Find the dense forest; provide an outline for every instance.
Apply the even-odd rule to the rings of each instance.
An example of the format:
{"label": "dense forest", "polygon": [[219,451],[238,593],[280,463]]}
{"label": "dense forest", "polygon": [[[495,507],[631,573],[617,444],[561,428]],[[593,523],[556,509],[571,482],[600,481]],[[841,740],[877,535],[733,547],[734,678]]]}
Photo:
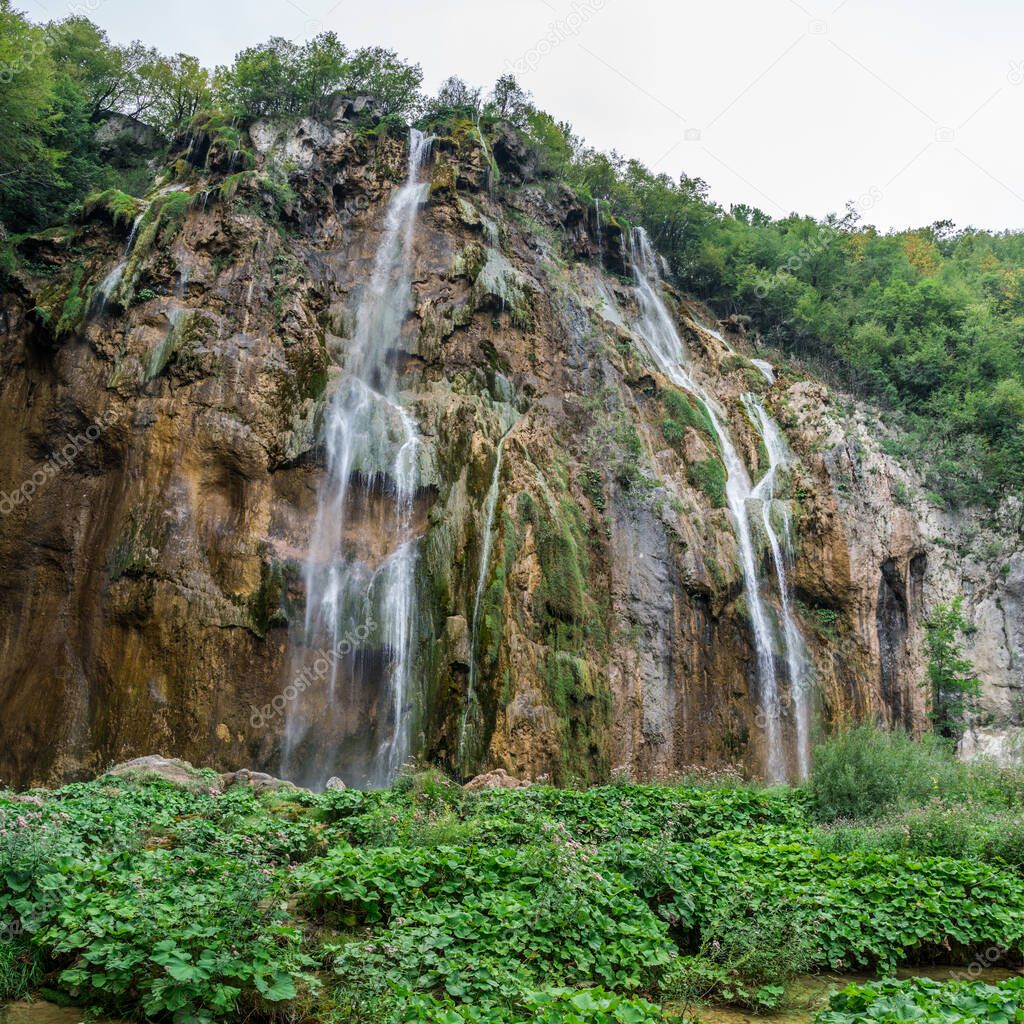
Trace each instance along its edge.
{"label": "dense forest", "polygon": [[[936,503],[950,507],[982,503],[998,507],[1024,486],[1024,233],[994,233],[944,222],[888,234],[862,222],[855,203],[823,220],[794,214],[777,220],[749,205],[724,210],[709,199],[707,184],[698,178],[658,176],[636,161],[594,151],[574,135],[571,126],[538,109],[511,76],[502,77],[488,94],[452,77],[432,99],[421,94],[422,70],[382,47],[350,50],[330,31],[300,45],[278,38],[240,52],[230,66],[208,70],[189,54],[164,55],[140,42],[115,46],[97,26],[80,16],[39,26],[0,0],[0,116],[6,128],[0,141],[0,228],[8,242],[21,233],[38,231],[71,220],[89,194],[112,188],[140,196],[149,188],[161,162],[139,149],[139,132],[149,133],[157,148],[187,130],[193,118],[214,112],[227,124],[238,127],[258,118],[317,116],[337,92],[373,94],[382,128],[468,121],[484,139],[504,121],[515,125],[534,149],[538,170],[548,180],[565,182],[587,201],[597,201],[603,218],[645,225],[681,285],[722,313],[747,316],[759,343],[811,364],[819,375],[888,409],[900,430],[890,442],[894,454],[918,458]],[[97,132],[111,121],[136,132]]]}

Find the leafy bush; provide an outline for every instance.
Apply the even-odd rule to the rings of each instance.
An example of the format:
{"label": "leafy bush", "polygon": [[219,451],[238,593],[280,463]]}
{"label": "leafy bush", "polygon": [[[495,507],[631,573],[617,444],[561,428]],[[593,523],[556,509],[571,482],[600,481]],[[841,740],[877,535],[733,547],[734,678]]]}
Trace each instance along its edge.
{"label": "leafy bush", "polygon": [[338,961],[338,973],[350,982],[366,975],[378,975],[396,986],[415,984],[428,990],[440,985],[450,997],[485,1002],[545,983],[580,984],[596,981],[617,989],[634,990],[651,986],[675,954],[664,926],[617,876],[595,869],[593,852],[563,834],[544,847],[500,848],[452,847],[435,850],[385,848],[373,850],[339,849],[305,866],[296,877],[313,911],[346,928],[368,923],[387,927],[368,942],[347,944]]}
{"label": "leafy bush", "polygon": [[449,1000],[441,1001],[428,996],[413,997],[402,1011],[401,1022],[411,1024],[663,1024],[664,1019],[658,1007],[642,999],[625,997],[598,988],[574,990],[561,988],[525,993],[518,1007],[509,1009],[496,1007],[483,1009],[456,1005]]}
{"label": "leafy bush", "polygon": [[713,508],[724,508],[726,504],[726,486],[727,474],[723,464],[717,457],[691,464],[688,469],[688,478],[690,483],[700,489],[708,498]]}
{"label": "leafy bush", "polygon": [[698,955],[681,959],[670,983],[671,990],[688,1007],[698,1007],[713,999],[737,1004],[757,1010],[776,1008],[785,996],[786,987],[797,975],[810,969],[815,963],[815,943],[801,921],[780,906],[752,907],[740,893],[734,897],[727,895],[702,929]]}
{"label": "leafy bush", "polygon": [[864,1021],[886,1022],[913,1021],[923,1024],[973,1024],[977,1022],[1007,1022],[1021,1020],[1024,1015],[1024,979],[1018,977],[993,985],[976,982],[960,981],[942,983],[921,978],[902,981],[888,980],[864,984],[851,984],[832,997],[829,1009],[817,1015],[812,1024],[859,1024]]}
{"label": "leafy bush", "polygon": [[[717,998],[764,1010],[779,1003],[793,974],[816,967],[896,965],[940,956],[965,959],[981,947],[1018,952],[1024,928],[1024,877],[996,865],[1001,831],[988,824],[1020,815],[1007,805],[1019,791],[1018,776],[988,768],[956,777],[976,814],[962,843],[952,823],[937,825],[940,804],[916,810],[902,845],[887,818],[871,826],[815,827],[808,819],[806,794],[786,789],[618,784],[577,792],[544,787],[468,793],[436,771],[408,772],[390,791],[254,792],[247,787],[182,789],[151,779],[107,778],[19,798],[0,794],[0,919],[8,930],[0,944],[0,984],[10,997],[42,984],[117,1014],[195,1021],[300,1018],[368,1024],[528,1024],[649,1024],[662,1018],[650,999],[681,996],[689,1006]],[[923,855],[956,847],[964,860]]]}
{"label": "leafy bush", "polygon": [[819,820],[829,821],[841,818],[862,819],[877,817],[889,811],[925,802],[934,796],[960,791],[960,768],[950,756],[949,744],[929,733],[916,740],[901,731],[886,732],[868,723],[848,730],[817,748],[809,788],[812,805]]}
{"label": "leafy bush", "polygon": [[835,855],[813,848],[805,837],[766,832],[760,836],[729,832],[688,845],[657,843],[621,843],[601,851],[609,869],[620,872],[674,928],[690,936],[689,947],[696,952],[701,937],[707,938],[723,907],[735,899],[749,906],[753,917],[763,918],[774,913],[788,915],[800,934],[812,940],[815,967],[876,966],[883,968],[936,955],[968,959],[972,950],[988,945],[1017,950],[1024,939],[1024,881],[1012,873],[968,861],[945,858],[904,859],[897,855],[861,850]]}

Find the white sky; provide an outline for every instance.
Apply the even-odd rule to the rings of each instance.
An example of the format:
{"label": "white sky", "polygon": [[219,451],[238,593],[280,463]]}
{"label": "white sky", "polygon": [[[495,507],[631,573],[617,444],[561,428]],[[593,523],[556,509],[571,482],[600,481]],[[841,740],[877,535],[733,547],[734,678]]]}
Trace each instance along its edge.
{"label": "white sky", "polygon": [[208,64],[227,63],[236,51],[275,34],[299,40],[331,28],[350,46],[381,44],[422,65],[429,91],[451,73],[488,88],[500,74],[512,69],[540,107],[569,122],[589,144],[639,158],[657,170],[703,177],[721,204],[747,202],[778,216],[795,210],[820,216],[859,199],[865,221],[884,227],[920,226],[942,218],[993,229],[1024,228],[1024,10],[1021,0],[669,0],[333,0],[148,0],[15,0],[35,20],[64,17],[72,7],[83,9],[119,43],[136,37],[167,52],[191,51]]}

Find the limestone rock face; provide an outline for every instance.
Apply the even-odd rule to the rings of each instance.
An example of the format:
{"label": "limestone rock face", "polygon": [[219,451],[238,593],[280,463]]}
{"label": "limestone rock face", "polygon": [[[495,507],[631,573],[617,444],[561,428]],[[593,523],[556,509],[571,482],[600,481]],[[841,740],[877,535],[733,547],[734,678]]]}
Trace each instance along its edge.
{"label": "limestone rock face", "polygon": [[[225,771],[239,763],[276,773],[289,700],[296,699],[290,652],[303,623],[305,562],[325,458],[320,440],[325,408],[337,387],[381,231],[384,205],[405,174],[406,139],[359,129],[368,101],[342,100],[326,120],[254,126],[238,151],[201,131],[175,156],[173,173],[148,200],[129,253],[126,226],[97,210],[69,230],[26,241],[0,306],[0,781],[18,786],[87,776],[156,748]],[[731,518],[695,469],[717,459],[715,444],[694,414],[672,423],[674,387],[655,370],[630,329],[638,314],[622,227],[597,221],[569,190],[538,181],[531,153],[509,128],[493,144],[497,182],[474,134],[437,140],[414,243],[413,306],[390,353],[419,436],[419,487],[411,531],[418,544],[415,690],[410,705],[416,754],[469,779],[483,769],[557,782],[605,778],[619,764],[643,778],[669,776],[691,766],[760,768],[763,762],[750,629]],[[702,386],[715,396],[754,478],[764,471],[757,435],[738,398],[753,389],[780,423],[796,457],[781,498],[794,523],[794,600],[814,666],[818,733],[868,712],[918,728],[924,717],[922,623],[932,604],[964,591],[976,625],[969,647],[984,682],[986,705],[1001,723],[1013,720],[1024,683],[1024,555],[997,529],[973,516],[951,517],[932,508],[915,475],[882,451],[885,428],[874,415],[782,364],[773,383],[691,318],[691,309],[666,288]],[[396,541],[375,527],[374,503],[387,500],[387,483],[356,477],[344,539],[375,565]],[[499,485],[479,602],[486,494],[497,467]],[[384,670],[389,653],[371,638],[359,655]],[[466,714],[471,667],[475,677],[472,714]]]}

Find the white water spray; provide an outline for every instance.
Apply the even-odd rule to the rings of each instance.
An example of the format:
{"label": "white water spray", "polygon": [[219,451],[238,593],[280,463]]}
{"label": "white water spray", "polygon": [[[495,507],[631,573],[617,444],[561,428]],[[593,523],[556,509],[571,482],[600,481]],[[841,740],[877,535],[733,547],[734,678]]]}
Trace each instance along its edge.
{"label": "white water spray", "polygon": [[[810,770],[811,677],[807,649],[792,610],[792,595],[787,573],[793,558],[789,512],[785,504],[775,501],[779,470],[792,462],[792,456],[776,423],[768,414],[759,398],[752,394],[746,394],[741,397],[749,416],[759,430],[769,457],[769,469],[754,489],[752,496],[761,501],[763,527],[769,542],[777,579],[790,690],[789,695],[794,717],[796,736],[796,760],[800,778],[806,778]],[[772,519],[773,506],[781,519],[781,536]]]}
{"label": "white water spray", "polygon": [[659,292],[660,276],[659,261],[643,228],[635,228],[631,240],[631,251],[641,317],[638,330],[660,370],[674,383],[701,401],[708,411],[727,471],[726,498],[736,529],[741,568],[756,652],[758,684],[766,747],[765,774],[770,783],[785,781],[786,771],[775,660],[768,611],[761,594],[748,507],[752,489],[748,474],[715,403],[690,374],[690,358]]}
{"label": "white water spray", "polygon": [[[392,780],[409,753],[412,652],[418,543],[413,533],[414,501],[418,483],[418,435],[413,418],[401,405],[392,355],[410,308],[414,233],[418,210],[429,189],[419,178],[429,156],[431,139],[411,130],[406,180],[390,199],[372,272],[358,305],[355,330],[339,384],[327,411],[325,430],[327,471],[318,494],[317,513],[305,570],[306,608],[303,639],[296,652],[324,668],[288,702],[281,768],[283,776],[316,787],[335,773],[354,783],[381,787]],[[377,541],[392,548],[375,562],[362,544],[353,544],[345,531],[354,507]],[[293,657],[293,680],[303,678]]]}
{"label": "white water spray", "polygon": [[122,279],[131,252],[135,242],[139,226],[144,214],[139,212],[134,221],[128,237],[122,258],[103,279],[97,289],[92,304],[92,314],[98,316],[102,315],[111,295],[115,292]]}

